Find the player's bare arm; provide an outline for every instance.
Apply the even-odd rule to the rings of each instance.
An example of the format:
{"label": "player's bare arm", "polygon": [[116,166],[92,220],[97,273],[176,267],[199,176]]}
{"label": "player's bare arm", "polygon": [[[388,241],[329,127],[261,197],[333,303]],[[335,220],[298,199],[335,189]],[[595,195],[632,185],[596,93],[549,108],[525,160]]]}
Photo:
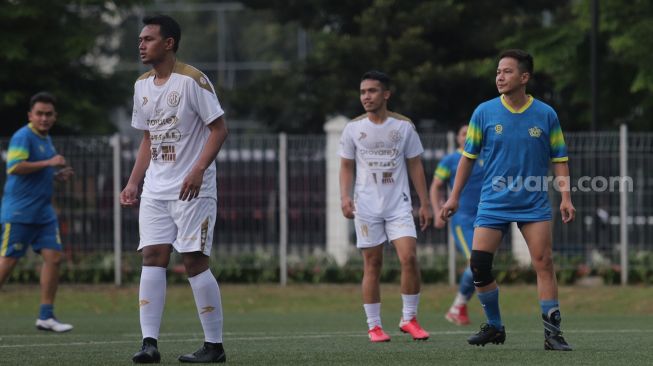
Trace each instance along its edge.
{"label": "player's bare arm", "polygon": [[216,157],[228,135],[228,132],[225,119],[221,116],[209,124],[210,134],[195,165],[183,181],[179,196],[179,200],[188,201],[198,197],[203,180],[204,173],[209,166],[215,161]]}
{"label": "player's bare arm", "polygon": [[56,155],[52,158],[45,160],[29,162],[31,161],[23,161],[15,165],[11,172],[13,174],[23,175],[32,173],[48,167],[66,167],[66,162],[65,158],[61,155]]}
{"label": "player's bare arm", "polygon": [[138,189],[145,176],[145,173],[149,165],[151,157],[151,143],[149,131],[144,131],[144,134],[140,144],[135,163],[128,182],[120,195],[120,202],[123,207],[135,207],[138,203]]}
{"label": "player's bare arm", "polygon": [[440,216],[445,222],[457,211],[459,202],[460,195],[471,173],[475,160],[463,155],[460,160],[458,165],[455,179],[451,194],[449,198],[442,207],[440,211]]}
{"label": "player's bare arm", "polygon": [[420,201],[419,216],[420,229],[423,231],[428,227],[431,221],[432,215],[430,204],[426,187],[426,183],[423,165],[421,160],[421,156],[415,156],[417,157],[410,158],[406,160],[409,175],[417,193]]}
{"label": "player's bare arm", "polygon": [[446,223],[439,214],[442,206],[445,202],[444,198],[445,182],[438,177],[434,177],[433,181],[430,187],[429,195],[433,212],[435,217],[434,223],[434,227],[439,229],[444,228]]}
{"label": "player's bare arm", "polygon": [[570,180],[568,162],[557,162],[553,164],[553,168],[556,179],[561,195],[561,199],[560,210],[563,223],[571,223],[575,218],[575,213],[576,211],[572,203],[570,189]]}
{"label": "player's bare arm", "polygon": [[341,197],[341,208],[344,216],[349,219],[353,219],[355,209],[352,198],[351,192],[353,184],[355,165],[355,160],[349,159],[341,158],[340,174],[339,177]]}

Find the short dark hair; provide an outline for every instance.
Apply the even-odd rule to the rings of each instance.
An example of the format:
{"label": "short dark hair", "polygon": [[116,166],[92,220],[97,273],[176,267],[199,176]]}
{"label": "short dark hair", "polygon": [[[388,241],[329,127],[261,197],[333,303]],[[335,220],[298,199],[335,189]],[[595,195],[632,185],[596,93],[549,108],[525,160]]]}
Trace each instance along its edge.
{"label": "short dark hair", "polygon": [[41,91],[32,96],[30,100],[30,109],[31,111],[35,104],[39,102],[44,103],[51,104],[56,107],[56,97],[50,93],[49,92]]}
{"label": "short dark hair", "polygon": [[173,51],[177,52],[179,45],[181,37],[181,29],[179,25],[172,17],[165,15],[157,14],[143,17],[142,21],[144,25],[160,25],[160,33],[164,39],[173,38],[174,44]]}
{"label": "short dark hair", "polygon": [[384,89],[389,90],[391,84],[391,80],[388,75],[380,71],[376,70],[370,70],[363,74],[361,78],[361,82],[365,80],[377,80],[383,85]]}
{"label": "short dark hair", "polygon": [[534,64],[532,55],[525,51],[520,49],[509,49],[502,52],[499,57],[499,61],[504,58],[512,58],[517,60],[519,69],[522,73],[527,72],[532,75],[533,74]]}

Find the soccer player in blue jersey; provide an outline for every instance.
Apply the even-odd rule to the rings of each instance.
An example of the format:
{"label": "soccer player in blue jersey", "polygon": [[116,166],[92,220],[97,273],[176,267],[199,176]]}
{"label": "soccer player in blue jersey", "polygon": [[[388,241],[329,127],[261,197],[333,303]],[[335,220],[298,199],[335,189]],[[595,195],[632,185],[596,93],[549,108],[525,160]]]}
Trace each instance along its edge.
{"label": "soccer player in blue jersey", "polygon": [[74,173],[72,168],[67,166],[65,158],[56,152],[48,132],[56,122],[55,97],[48,93],[40,92],[31,98],[28,115],[29,123],[17,131],[11,138],[7,155],[7,178],[2,199],[1,217],[2,229],[0,252],[0,287],[5,282],[20,258],[24,256],[29,246],[43,257],[43,264],[40,277],[41,293],[41,302],[39,316],[36,322],[36,329],[57,332],[66,332],[72,330],[72,325],[59,322],[54,315],[54,301],[58,285],[58,271],[62,256],[62,245],[59,234],[57,218],[52,204],[53,186],[54,180],[67,181]]}
{"label": "soccer player in blue jersey", "polygon": [[526,86],[533,73],[533,57],[525,51],[513,49],[505,51],[500,55],[496,75],[496,83],[500,96],[479,105],[473,113],[469,126],[463,156],[460,161],[451,195],[440,211],[440,216],[447,221],[458,209],[462,191],[470,175],[474,163],[479,157],[484,160],[485,175],[476,220],[470,265],[478,295],[488,321],[479,332],[468,339],[468,343],[475,345],[484,345],[488,343],[503,344],[506,336],[499,309],[499,289],[492,275],[493,258],[510,223],[516,221],[527,243],[533,266],[537,274],[537,286],[544,328],[544,350],[571,351],[570,347],[562,336],[557,284],[552,257],[552,241],[551,230],[552,212],[548,198],[549,168],[552,162],[555,177],[553,186],[561,192],[560,212],[563,223],[572,222],[575,216],[575,209],[571,201],[567,150],[559,121],[555,112],[550,106],[526,94]]}
{"label": "soccer player in blue jersey", "polygon": [[[469,182],[465,187],[460,198],[459,209],[453,217],[450,227],[452,235],[458,249],[469,262],[471,255],[473,234],[474,230],[473,223],[477,212],[483,176],[483,161],[479,160],[479,164],[475,164]],[[435,170],[434,177],[430,190],[430,199],[434,212],[438,213],[445,200],[447,187],[453,187],[457,167],[462,155],[468,128],[467,123],[459,129],[457,136],[458,149],[454,152],[445,156],[440,162]],[[452,305],[446,314],[445,319],[457,325],[466,325],[470,323],[467,310],[467,303],[474,293],[475,289],[471,270],[468,265],[461,278],[457,295]],[[444,228],[446,223],[440,216],[436,214],[434,226],[439,229]]]}

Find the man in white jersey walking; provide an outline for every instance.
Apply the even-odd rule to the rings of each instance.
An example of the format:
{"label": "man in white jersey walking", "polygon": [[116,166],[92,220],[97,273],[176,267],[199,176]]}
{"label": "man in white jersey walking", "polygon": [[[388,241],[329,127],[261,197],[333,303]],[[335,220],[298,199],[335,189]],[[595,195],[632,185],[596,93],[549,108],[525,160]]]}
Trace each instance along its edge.
{"label": "man in white jersey walking", "polygon": [[214,89],[207,77],[197,69],[175,60],[181,34],[179,24],[169,16],[157,15],[143,18],[144,26],[139,36],[139,50],[141,62],[152,65],[152,70],[142,75],[135,84],[132,126],[144,132],[130,179],[119,197],[124,208],[138,206],[139,185],[144,181],[142,193],[140,197],[139,224],[140,242],[138,250],[142,252],[143,262],[139,293],[140,321],[143,339],[142,349],[131,358],[136,363],[157,363],[161,360],[157,343],[166,294],[166,271],[173,248],[181,254],[192,289],[205,338],[203,346],[193,353],[180,356],[178,361],[192,363],[225,362],[226,358],[222,344],[223,315],[219,288],[215,278],[209,269],[209,263],[217,206],[216,171],[214,160],[228,134],[222,110]]}
{"label": "man in white jersey walking", "polygon": [[[362,76],[360,86],[360,99],[366,113],[353,120],[345,127],[341,139],[341,165],[340,174],[341,206],[344,216],[355,221],[357,247],[361,249],[364,261],[364,273],[362,285],[364,308],[367,318],[369,339],[373,342],[387,342],[391,339],[383,330],[381,321],[380,280],[383,256],[383,244],[389,240],[394,244],[401,263],[401,287],[403,310],[399,325],[400,331],[410,334],[414,340],[426,340],[430,335],[420,327],[416,318],[419,300],[421,278],[416,253],[416,231],[413,218],[408,177],[409,174],[420,200],[419,221],[421,230],[425,230],[431,218],[430,206],[423,167],[420,155],[424,151],[412,121],[404,116],[388,111],[387,102],[391,95],[389,88],[390,78],[380,71],[369,71]],[[356,179],[353,198],[351,193],[355,175]]]}

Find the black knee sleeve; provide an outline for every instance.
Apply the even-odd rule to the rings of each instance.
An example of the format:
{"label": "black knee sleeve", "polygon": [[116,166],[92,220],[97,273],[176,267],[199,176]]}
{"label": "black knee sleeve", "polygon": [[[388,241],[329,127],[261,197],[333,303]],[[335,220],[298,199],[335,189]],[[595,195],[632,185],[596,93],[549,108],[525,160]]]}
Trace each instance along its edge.
{"label": "black knee sleeve", "polygon": [[485,251],[472,250],[470,261],[470,267],[473,275],[473,279],[475,287],[483,287],[488,285],[494,282],[494,278],[492,274],[493,254]]}

